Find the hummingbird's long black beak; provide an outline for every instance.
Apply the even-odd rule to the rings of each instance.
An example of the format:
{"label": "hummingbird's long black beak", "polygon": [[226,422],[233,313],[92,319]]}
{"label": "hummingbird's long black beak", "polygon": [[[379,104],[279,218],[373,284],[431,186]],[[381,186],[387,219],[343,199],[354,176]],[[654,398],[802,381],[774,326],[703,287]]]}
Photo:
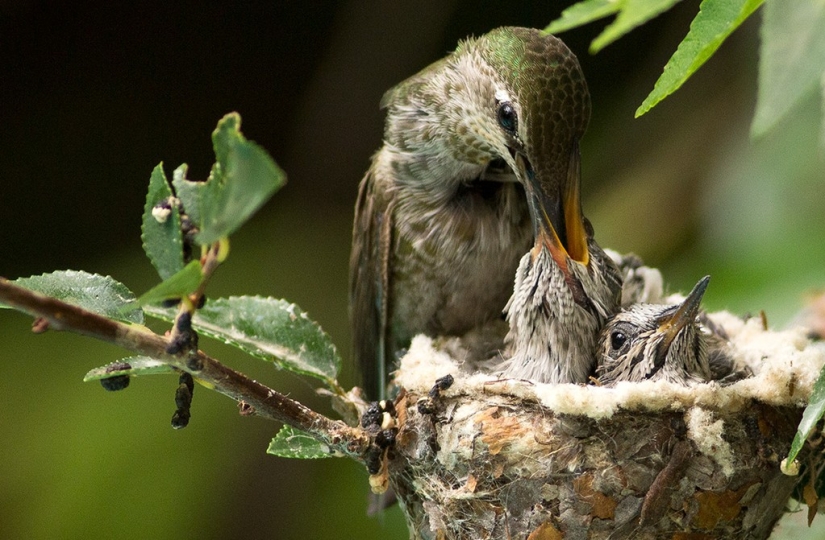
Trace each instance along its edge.
{"label": "hummingbird's long black beak", "polygon": [[710,276],[705,276],[695,285],[690,293],[681,305],[674,312],[666,311],[658,322],[659,326],[658,331],[664,333],[664,338],[659,350],[663,361],[667,351],[676,335],[685,327],[693,322],[698,314],[701,302],[710,280]]}
{"label": "hummingbird's long black beak", "polygon": [[535,247],[546,246],[557,263],[567,275],[567,260],[571,259],[585,265],[589,262],[589,253],[587,245],[587,232],[581,206],[580,152],[576,141],[570,150],[568,168],[564,179],[545,179],[535,172],[527,158],[518,152],[515,156],[517,169],[516,175],[523,179],[532,221],[534,227]]}

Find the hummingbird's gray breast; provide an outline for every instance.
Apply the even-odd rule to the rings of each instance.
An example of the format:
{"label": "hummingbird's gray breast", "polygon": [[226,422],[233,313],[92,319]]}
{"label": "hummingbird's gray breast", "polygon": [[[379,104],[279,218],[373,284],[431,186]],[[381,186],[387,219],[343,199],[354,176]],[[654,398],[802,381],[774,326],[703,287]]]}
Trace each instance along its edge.
{"label": "hummingbird's gray breast", "polygon": [[522,253],[529,248],[531,237],[530,222],[522,187],[518,184],[478,180],[461,185],[439,210],[426,210],[418,206],[398,205],[395,217],[398,233],[393,250],[390,303],[392,333],[395,343],[404,343],[418,333],[433,335],[460,335],[486,322],[499,318],[512,291],[512,278]]}

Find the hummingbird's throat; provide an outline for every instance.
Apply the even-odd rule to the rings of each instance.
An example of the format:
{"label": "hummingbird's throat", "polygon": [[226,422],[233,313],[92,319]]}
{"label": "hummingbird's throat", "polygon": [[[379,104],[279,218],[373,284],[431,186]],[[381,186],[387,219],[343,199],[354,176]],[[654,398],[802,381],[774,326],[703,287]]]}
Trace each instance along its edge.
{"label": "hummingbird's throat", "polygon": [[479,176],[477,180],[501,183],[513,183],[517,182],[517,178],[514,172],[510,167],[505,160],[501,158],[497,158],[490,161]]}

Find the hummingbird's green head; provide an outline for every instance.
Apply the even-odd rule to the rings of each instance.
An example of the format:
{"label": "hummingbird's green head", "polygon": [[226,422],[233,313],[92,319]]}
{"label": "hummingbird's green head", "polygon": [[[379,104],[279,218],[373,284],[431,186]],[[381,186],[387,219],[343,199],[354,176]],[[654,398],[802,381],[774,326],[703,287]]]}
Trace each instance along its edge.
{"label": "hummingbird's green head", "polygon": [[485,47],[489,63],[501,74],[504,81],[514,92],[498,101],[500,124],[502,115],[511,116],[506,98],[514,95],[518,103],[513,105],[520,127],[507,146],[514,158],[514,170],[526,189],[536,236],[536,245],[546,244],[561,267],[565,270],[567,258],[586,265],[589,259],[587,244],[587,229],[581,212],[579,142],[585,131],[590,118],[590,97],[585,80],[575,55],[558,38],[538,31],[518,28],[502,28],[483,37],[489,44]]}
{"label": "hummingbird's green head", "polygon": [[588,124],[590,115],[590,99],[585,79],[575,55],[558,38],[534,29],[504,27],[493,31],[464,46],[475,51],[491,73],[495,123],[488,120],[480,131],[491,141],[494,152],[502,157],[525,187],[533,221],[537,245],[547,245],[562,268],[566,270],[568,259],[587,265],[589,258],[587,243],[588,233],[581,210],[579,144]]}
{"label": "hummingbird's green head", "polygon": [[590,100],[587,85],[577,59],[560,39],[535,29],[505,27],[494,30],[478,39],[475,46],[484,60],[496,74],[495,102],[497,126],[504,131],[511,151],[521,153],[529,160],[534,172],[539,176],[560,179],[565,177],[571,148],[584,135],[590,116]]}
{"label": "hummingbird's green head", "polygon": [[[576,57],[559,39],[536,30],[517,28],[501,28],[482,37],[484,57],[499,75],[506,88],[496,95],[497,119],[500,127],[509,134],[507,148],[513,159],[512,168],[526,190],[535,232],[536,247],[546,246],[566,275],[569,260],[587,266],[590,256],[588,245],[589,228],[581,211],[579,142],[585,132],[590,116],[590,100],[587,85]],[[514,131],[506,128],[515,124]]]}
{"label": "hummingbird's green head", "polygon": [[572,154],[578,155],[578,143],[585,131],[590,115],[590,101],[586,83],[575,55],[558,38],[535,29],[504,27],[461,43],[455,52],[400,84],[385,94],[381,105],[389,109],[385,134],[386,141],[400,153],[422,157],[428,173],[426,182],[433,178],[469,182],[494,168],[497,173],[506,163],[510,174],[489,175],[500,181],[518,181],[528,190],[533,186],[544,194],[543,198],[554,203],[545,210],[563,244],[568,243],[562,199],[569,181]]}

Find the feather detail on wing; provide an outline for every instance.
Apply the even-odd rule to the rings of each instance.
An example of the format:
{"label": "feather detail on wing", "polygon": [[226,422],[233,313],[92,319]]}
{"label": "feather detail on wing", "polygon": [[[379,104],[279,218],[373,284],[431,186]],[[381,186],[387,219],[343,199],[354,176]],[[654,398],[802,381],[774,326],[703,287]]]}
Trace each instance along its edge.
{"label": "feather detail on wing", "polygon": [[360,183],[354,218],[352,251],[350,261],[350,319],[355,361],[361,376],[361,384],[369,399],[384,399],[387,385],[388,341],[389,337],[388,316],[389,267],[392,241],[393,202],[376,195],[375,180],[371,170]]}

